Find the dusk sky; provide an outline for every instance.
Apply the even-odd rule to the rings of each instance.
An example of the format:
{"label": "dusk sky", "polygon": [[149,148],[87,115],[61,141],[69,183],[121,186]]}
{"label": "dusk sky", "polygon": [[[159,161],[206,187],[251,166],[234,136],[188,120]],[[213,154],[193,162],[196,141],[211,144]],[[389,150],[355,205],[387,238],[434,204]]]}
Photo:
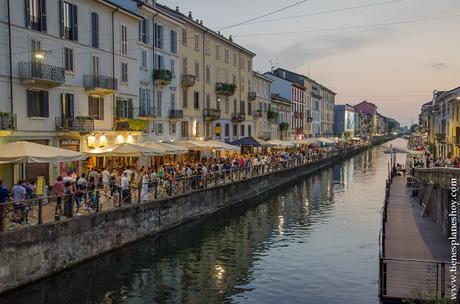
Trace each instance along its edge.
{"label": "dusk sky", "polygon": [[[381,114],[395,118],[405,125],[417,121],[420,107],[423,103],[430,100],[434,89],[451,89],[460,85],[460,0],[311,0],[292,8],[254,22],[222,31],[226,36],[233,35],[236,42],[255,52],[254,69],[262,72],[270,70],[270,59],[279,66],[307,75],[337,92],[336,104],[356,104],[364,99],[377,104]],[[281,1],[271,0],[163,0],[159,3],[174,7],[179,6],[183,13],[193,12],[194,19],[202,19],[205,25],[213,29],[219,29],[298,2],[298,0]],[[272,20],[307,14],[313,15],[281,20]],[[272,33],[305,32],[289,34],[274,34]],[[258,36],[244,36],[253,34],[271,34]],[[360,7],[348,10],[341,9]],[[341,10],[325,13],[332,10]],[[381,24],[398,23],[391,25]]]}

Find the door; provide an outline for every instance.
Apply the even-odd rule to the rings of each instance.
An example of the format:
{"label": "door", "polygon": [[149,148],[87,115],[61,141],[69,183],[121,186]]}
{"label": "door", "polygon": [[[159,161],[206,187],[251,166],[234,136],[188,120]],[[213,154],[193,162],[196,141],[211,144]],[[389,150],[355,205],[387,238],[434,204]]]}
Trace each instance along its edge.
{"label": "door", "polygon": [[[26,164],[25,167],[25,176],[27,181],[30,181],[31,179],[35,179],[39,176],[43,176],[45,177],[45,181],[47,185],[50,185],[49,176],[49,164],[47,163],[35,163],[33,164]],[[39,144],[48,145],[50,141],[46,140],[30,140],[28,141],[33,142]]]}

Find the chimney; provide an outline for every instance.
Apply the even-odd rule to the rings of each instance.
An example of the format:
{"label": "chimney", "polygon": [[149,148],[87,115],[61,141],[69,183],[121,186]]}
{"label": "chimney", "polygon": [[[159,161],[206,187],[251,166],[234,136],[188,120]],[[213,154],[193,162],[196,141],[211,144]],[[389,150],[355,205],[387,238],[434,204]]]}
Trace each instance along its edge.
{"label": "chimney", "polygon": [[180,12],[179,7],[180,6],[176,6],[176,12]]}
{"label": "chimney", "polygon": [[229,35],[229,39],[228,37],[229,41],[233,42],[231,41],[233,41],[232,36],[233,35]]}
{"label": "chimney", "polygon": [[203,25],[203,20],[200,20],[200,25]]}
{"label": "chimney", "polygon": [[192,12],[190,10],[188,16],[188,17],[193,20]]}

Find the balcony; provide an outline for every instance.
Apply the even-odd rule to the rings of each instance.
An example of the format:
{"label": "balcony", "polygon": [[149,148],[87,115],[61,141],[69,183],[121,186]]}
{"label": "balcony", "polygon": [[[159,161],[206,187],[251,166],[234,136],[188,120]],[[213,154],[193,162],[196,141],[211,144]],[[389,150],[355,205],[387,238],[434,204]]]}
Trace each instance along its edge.
{"label": "balcony", "polygon": [[441,133],[436,133],[435,135],[435,139],[436,139],[441,142],[443,142],[445,139],[445,134]]}
{"label": "balcony", "polygon": [[230,96],[234,95],[236,90],[236,85],[228,83],[225,83],[220,82],[216,83],[216,93],[217,95]]}
{"label": "balcony", "polygon": [[85,74],[84,77],[84,86],[86,91],[93,94],[104,95],[112,94],[113,92],[118,90],[118,81],[116,78],[95,74]]}
{"label": "balcony", "polygon": [[188,74],[183,74],[181,77],[181,85],[184,87],[190,87],[194,86],[196,81],[196,77],[194,75]]}
{"label": "balcony", "polygon": [[220,119],[221,115],[221,111],[216,109],[204,109],[203,114],[205,120],[209,120],[214,121]]}
{"label": "balcony", "polygon": [[183,110],[173,109],[170,110],[170,116],[169,114],[170,119],[182,119],[184,117]]}
{"label": "balcony", "polygon": [[255,110],[253,114],[253,116],[256,120],[257,119],[263,118],[263,111],[261,110]]}
{"label": "balcony", "polygon": [[257,96],[257,93],[255,92],[248,92],[248,99],[249,101],[253,101],[256,100]]}
{"label": "balcony", "polygon": [[168,85],[172,80],[173,76],[171,71],[164,69],[157,69],[155,70],[154,71],[154,80],[156,85]]}
{"label": "balcony", "polygon": [[276,121],[278,119],[279,113],[274,111],[271,109],[270,108],[267,112],[267,119],[272,122]]}
{"label": "balcony", "polygon": [[94,119],[90,117],[81,117],[69,118],[57,117],[55,121],[56,129],[58,131],[69,131],[86,132],[90,132],[94,131],[95,127],[94,126]]}
{"label": "balcony", "polygon": [[309,123],[311,123],[313,121],[313,117],[311,116],[307,116],[306,118],[306,122]]}
{"label": "balcony", "polygon": [[65,82],[65,72],[64,68],[59,67],[39,62],[30,61],[28,62],[19,62],[19,77],[24,84],[32,84],[41,86],[49,88],[59,86]]}
{"label": "balcony", "polygon": [[0,112],[0,130],[16,130],[17,128],[17,118],[16,114],[3,112]]}
{"label": "balcony", "polygon": [[141,119],[123,118],[117,118],[117,120],[114,127],[116,131],[138,131],[143,132],[147,130],[147,125],[148,125],[146,121]]}
{"label": "balcony", "polygon": [[236,113],[232,114],[232,122],[236,123],[240,123],[245,121],[246,117],[245,118],[245,114],[241,113]]}

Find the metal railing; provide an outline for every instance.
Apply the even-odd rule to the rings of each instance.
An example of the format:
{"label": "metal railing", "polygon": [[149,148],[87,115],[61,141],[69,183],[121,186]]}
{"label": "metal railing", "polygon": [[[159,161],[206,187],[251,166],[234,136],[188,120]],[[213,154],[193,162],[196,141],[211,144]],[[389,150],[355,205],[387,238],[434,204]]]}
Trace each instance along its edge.
{"label": "metal railing", "polygon": [[13,113],[8,113],[2,112],[4,113],[0,113],[0,130],[16,130],[17,128],[17,115]]}
{"label": "metal railing", "polygon": [[64,68],[42,63],[40,62],[31,61],[27,62],[18,62],[19,68],[19,77],[22,79],[37,79],[49,81],[54,82],[61,83],[65,82],[65,72]]}
{"label": "metal railing", "polygon": [[86,118],[78,118],[80,117],[72,118],[68,118],[56,117],[55,121],[56,129],[56,130],[61,131],[72,131],[89,132],[94,131],[95,127],[94,123],[94,119]]}
{"label": "metal railing", "polygon": [[438,167],[432,168],[413,168],[413,177],[419,181],[425,183],[430,183],[443,188],[450,188],[452,180],[455,179],[457,180],[457,183],[460,183],[460,168]]}
{"label": "metal railing", "polygon": [[118,82],[117,78],[96,74],[87,74],[85,75],[84,76],[84,85],[85,89],[97,89],[97,88],[115,91],[118,90]]}
{"label": "metal railing", "polygon": [[219,119],[220,119],[221,115],[221,110],[213,109],[204,109],[203,111],[203,115],[205,119],[209,119],[213,121]]}
{"label": "metal railing", "polygon": [[351,149],[338,149],[334,151],[317,154],[312,153],[286,159],[275,160],[269,163],[263,163],[253,164],[249,162],[245,165],[239,166],[235,163],[227,168],[221,163],[217,168],[216,164],[210,166],[206,173],[188,175],[179,172],[173,175],[167,174],[168,168],[164,169],[164,177],[159,172],[156,177],[141,181],[140,177],[132,182],[128,189],[122,189],[117,181],[108,189],[98,188],[93,190],[81,192],[77,191],[74,183],[72,187],[72,193],[58,197],[51,195],[51,189],[48,194],[43,196],[36,196],[30,199],[15,202],[10,200],[7,204],[0,205],[0,231],[6,231],[32,225],[38,225],[58,221],[78,215],[90,215],[94,213],[120,207],[134,203],[140,204],[154,201],[226,184],[240,181],[308,164],[336,156],[342,153],[351,152],[359,147]]}
{"label": "metal railing", "polygon": [[232,115],[232,121],[235,122],[241,122],[245,121],[246,117],[245,114],[241,113],[235,113],[233,114]]}
{"label": "metal railing", "polygon": [[184,87],[189,87],[194,86],[196,81],[196,77],[194,75],[188,74],[183,74],[181,77],[181,85]]}
{"label": "metal railing", "polygon": [[172,119],[180,119],[184,117],[183,110],[173,109],[172,110],[171,108],[169,117]]}

